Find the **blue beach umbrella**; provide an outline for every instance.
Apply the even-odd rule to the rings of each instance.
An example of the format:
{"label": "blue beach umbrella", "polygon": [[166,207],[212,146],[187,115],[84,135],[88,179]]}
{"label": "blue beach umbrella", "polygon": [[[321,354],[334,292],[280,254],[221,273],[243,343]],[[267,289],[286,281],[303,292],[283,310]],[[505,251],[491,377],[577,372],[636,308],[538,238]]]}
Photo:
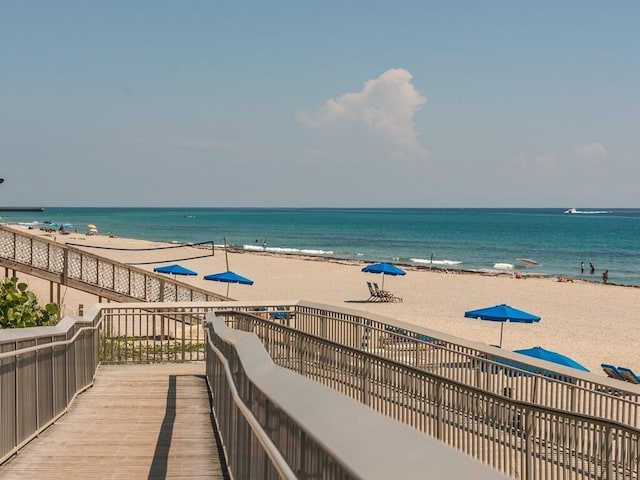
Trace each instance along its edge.
{"label": "blue beach umbrella", "polygon": [[377,263],[366,266],[362,268],[362,272],[378,274],[382,273],[382,288],[384,291],[384,276],[387,275],[397,276],[401,276],[406,274],[406,272],[400,268],[394,265],[387,263]]}
{"label": "blue beach umbrella", "polygon": [[235,273],[231,271],[227,271],[225,272],[203,276],[205,280],[207,280],[220,282],[227,283],[227,297],[229,292],[229,284],[234,283],[246,285],[253,285],[254,281]]}
{"label": "blue beach umbrella", "polygon": [[464,316],[468,318],[474,318],[489,321],[494,321],[501,322],[500,347],[502,346],[503,330],[504,323],[508,322],[531,323],[540,321],[540,317],[521,310],[516,309],[505,304],[501,304],[494,306],[465,312]]}
{"label": "blue beach umbrella", "polygon": [[[571,358],[557,352],[551,351],[538,346],[532,348],[516,350],[513,353],[518,353],[550,362],[576,369],[581,371],[590,372],[587,368]],[[516,362],[503,362],[522,370],[534,372],[545,376],[557,379],[561,381],[573,383],[574,381],[571,377],[563,376],[551,371],[543,370],[541,372],[539,368],[528,365],[520,364]],[[537,382],[537,377],[535,377],[532,389],[532,403],[535,403]],[[527,375],[514,370],[506,370],[506,373],[511,376]]]}
{"label": "blue beach umbrella", "polygon": [[177,264],[165,266],[159,267],[155,267],[153,271],[159,273],[189,276],[193,276],[197,275],[197,272],[193,271],[182,266]]}
{"label": "blue beach umbrella", "polygon": [[547,361],[579,370],[589,372],[587,368],[571,358],[560,353],[544,349],[543,347],[537,346],[532,348],[516,350],[514,352]]}

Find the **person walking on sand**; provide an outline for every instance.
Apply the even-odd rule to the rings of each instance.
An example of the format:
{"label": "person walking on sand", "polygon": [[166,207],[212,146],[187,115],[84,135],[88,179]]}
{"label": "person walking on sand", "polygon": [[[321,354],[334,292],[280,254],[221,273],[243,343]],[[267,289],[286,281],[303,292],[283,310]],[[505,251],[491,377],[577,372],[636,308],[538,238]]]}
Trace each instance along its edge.
{"label": "person walking on sand", "polygon": [[581,272],[581,274],[584,274],[584,262],[581,262],[580,266]]}
{"label": "person walking on sand", "polygon": [[590,261],[590,274],[592,274],[593,275],[595,271],[595,266]]}
{"label": "person walking on sand", "polygon": [[604,284],[606,284],[608,281],[608,270],[605,270],[602,274],[602,279]]}

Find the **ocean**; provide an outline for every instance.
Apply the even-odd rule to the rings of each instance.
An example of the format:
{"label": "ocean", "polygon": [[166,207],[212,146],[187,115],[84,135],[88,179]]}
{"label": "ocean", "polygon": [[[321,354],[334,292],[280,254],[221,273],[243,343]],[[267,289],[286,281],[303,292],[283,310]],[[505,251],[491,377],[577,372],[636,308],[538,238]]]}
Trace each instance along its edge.
{"label": "ocean", "polygon": [[[211,241],[220,246],[225,238],[229,245],[247,250],[264,250],[287,254],[309,255],[376,262],[382,261],[408,265],[488,272],[510,271],[553,276],[559,275],[601,282],[602,270],[608,270],[610,283],[640,286],[640,209],[579,209],[573,214],[564,213],[566,209],[436,209],[210,208],[51,208],[41,212],[0,212],[0,222],[37,228],[47,222],[73,225],[78,232],[86,232],[88,223],[96,225],[101,234],[111,233],[117,236],[178,243],[194,243]],[[539,265],[531,265],[518,259],[534,259]],[[595,266],[595,274],[590,274],[589,263]],[[585,264],[584,274],[580,270],[581,261]]]}

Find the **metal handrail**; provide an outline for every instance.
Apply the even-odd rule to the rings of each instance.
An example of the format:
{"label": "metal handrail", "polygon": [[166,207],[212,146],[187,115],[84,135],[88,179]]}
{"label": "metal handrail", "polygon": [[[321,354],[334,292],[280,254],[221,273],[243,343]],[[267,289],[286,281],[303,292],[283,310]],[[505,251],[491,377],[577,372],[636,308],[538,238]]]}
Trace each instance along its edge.
{"label": "metal handrail", "polygon": [[[231,329],[225,325],[224,320],[209,316],[206,325],[210,342],[216,346],[231,371],[228,379],[238,386],[236,391],[257,422],[256,427],[267,434],[292,470],[300,478],[353,479],[357,478],[382,479],[394,478],[403,479],[419,478],[427,464],[432,476],[439,478],[460,478],[491,479],[504,478],[500,473],[472,459],[417,431],[378,414],[343,395],[276,365],[271,360],[255,335]],[[232,474],[238,478],[274,478],[264,467],[264,460],[247,434],[246,428],[238,423],[236,414],[229,411],[227,389],[229,385],[219,383],[221,372],[212,365],[212,355],[207,356],[207,376],[212,378],[213,396],[216,406],[221,408],[220,415],[225,415],[220,430],[229,447],[229,462]]]}
{"label": "metal handrail", "polygon": [[[502,396],[430,372],[344,345],[282,325],[278,325],[246,312],[218,312],[232,326],[257,333],[272,357],[278,364],[338,390],[389,416],[433,435],[511,474],[518,473],[524,479],[545,478],[539,474],[552,463],[563,472],[574,471],[576,478],[591,478],[591,471],[602,471],[602,478],[638,478],[638,461],[637,450],[640,443],[640,429],[616,421],[543,406]],[[552,433],[559,425],[574,432],[577,437]],[[469,445],[482,444],[480,451],[469,451]],[[495,458],[485,458],[485,450],[494,450]],[[504,465],[499,463],[500,456],[512,458]],[[416,391],[423,392],[424,398],[415,399]],[[559,459],[554,452],[562,452],[565,458]],[[271,333],[264,335],[258,325]],[[274,344],[284,345],[280,351]],[[579,469],[575,463],[582,462]],[[487,413],[495,409],[498,413]]]}
{"label": "metal handrail", "polygon": [[[486,391],[503,395],[509,394],[512,398],[603,418],[611,418],[635,427],[640,427],[640,390],[636,386],[604,377],[572,370],[484,345],[376,315],[302,301],[285,301],[272,303],[250,302],[184,303],[166,304],[162,307],[149,304],[139,304],[151,315],[156,312],[160,315],[181,314],[183,308],[188,310],[190,316],[203,317],[207,311],[235,310],[253,314],[252,318],[259,322],[286,326],[409,365],[418,367],[452,380],[479,387]],[[126,308],[103,306],[103,312],[125,312]],[[466,368],[473,364],[476,369]]]}
{"label": "metal handrail", "polygon": [[[78,326],[81,320],[67,318],[55,326],[5,330],[0,330],[0,363],[3,367],[0,371],[0,385],[4,386],[0,411],[0,427],[3,433],[0,437],[0,463],[6,461],[66,413],[79,394],[93,385],[98,364],[97,334],[101,321],[94,317],[90,325]],[[68,335],[73,333],[69,339],[49,341],[46,340]]]}
{"label": "metal handrail", "polygon": [[18,357],[29,353],[61,346],[65,346],[74,343],[81,333],[88,330],[96,330],[102,325],[102,318],[100,318],[98,322],[94,326],[82,327],[77,330],[75,334],[70,339],[47,343],[5,352],[0,352],[0,360],[12,357]]}
{"label": "metal handrail", "polygon": [[[223,369],[227,380],[227,385],[234,402],[235,406],[249,425],[256,438],[271,461],[272,465],[283,479],[297,480],[297,477],[273,442],[264,430],[249,408],[245,405],[244,401],[239,394],[236,387],[234,377],[229,366],[229,362],[219,349],[215,346],[211,339],[209,329],[205,329],[206,335],[206,341],[211,351],[215,354]],[[207,375],[207,381],[210,391],[214,391]],[[220,425],[219,421],[216,417],[216,422]],[[217,418],[215,410],[213,412]]]}

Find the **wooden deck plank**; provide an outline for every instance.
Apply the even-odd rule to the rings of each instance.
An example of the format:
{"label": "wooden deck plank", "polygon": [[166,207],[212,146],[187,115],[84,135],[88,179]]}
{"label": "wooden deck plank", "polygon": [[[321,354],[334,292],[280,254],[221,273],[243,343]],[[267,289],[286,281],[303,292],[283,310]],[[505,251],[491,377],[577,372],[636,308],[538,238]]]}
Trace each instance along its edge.
{"label": "wooden deck plank", "polygon": [[109,365],[100,367],[93,387],[78,397],[67,414],[0,468],[0,479],[40,478],[47,479],[96,478],[102,479],[175,478],[203,478],[224,479],[228,478],[224,464],[218,456],[219,447],[211,420],[209,398],[204,375],[204,363],[113,366]]}

